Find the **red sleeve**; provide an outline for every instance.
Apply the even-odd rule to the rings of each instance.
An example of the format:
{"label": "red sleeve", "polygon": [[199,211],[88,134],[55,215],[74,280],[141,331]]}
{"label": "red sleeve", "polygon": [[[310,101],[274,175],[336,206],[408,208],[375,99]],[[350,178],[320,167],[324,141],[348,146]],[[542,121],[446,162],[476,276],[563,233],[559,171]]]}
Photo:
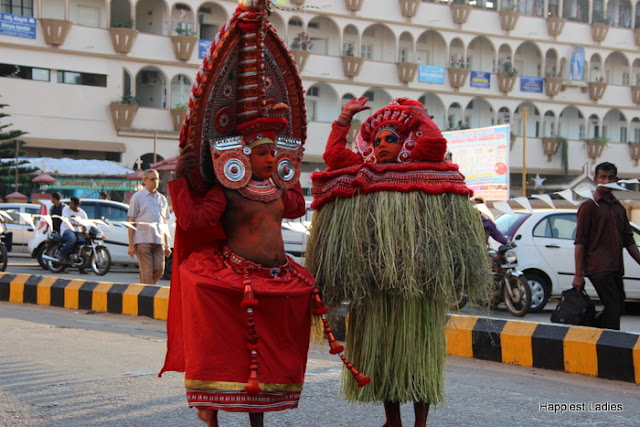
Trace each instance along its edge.
{"label": "red sleeve", "polygon": [[298,181],[292,188],[284,191],[283,197],[284,209],[283,218],[292,219],[298,218],[304,215],[306,211],[305,200],[303,195],[301,186]]}
{"label": "red sleeve", "polygon": [[227,202],[222,187],[218,185],[214,186],[206,194],[200,194],[191,190],[190,186],[185,178],[181,178],[169,182],[169,190],[172,200],[173,207],[178,225],[185,231],[204,230],[209,230],[220,226],[220,219],[227,206]]}
{"label": "red sleeve", "polygon": [[329,170],[339,169],[363,163],[363,159],[359,154],[354,152],[346,147],[347,142],[346,137],[350,128],[349,126],[343,126],[337,122],[332,123],[332,130],[329,136],[323,159],[327,165]]}

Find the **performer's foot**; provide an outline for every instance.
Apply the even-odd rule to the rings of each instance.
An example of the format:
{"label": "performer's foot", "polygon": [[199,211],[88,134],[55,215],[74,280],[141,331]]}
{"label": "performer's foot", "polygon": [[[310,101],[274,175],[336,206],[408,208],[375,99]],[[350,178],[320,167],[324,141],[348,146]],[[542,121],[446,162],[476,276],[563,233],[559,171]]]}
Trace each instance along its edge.
{"label": "performer's foot", "polygon": [[218,412],[217,410],[197,409],[197,414],[200,419],[207,424],[207,427],[219,427],[217,416]]}
{"label": "performer's foot", "polygon": [[384,427],[402,427],[402,424],[400,410],[400,406],[399,402],[384,402],[384,408],[385,412],[386,420]]}
{"label": "performer's foot", "polygon": [[264,413],[250,413],[249,415],[250,423],[251,427],[263,427],[263,425]]}
{"label": "performer's foot", "polygon": [[415,427],[427,427],[427,419],[429,411],[430,402],[414,402],[415,422]]}

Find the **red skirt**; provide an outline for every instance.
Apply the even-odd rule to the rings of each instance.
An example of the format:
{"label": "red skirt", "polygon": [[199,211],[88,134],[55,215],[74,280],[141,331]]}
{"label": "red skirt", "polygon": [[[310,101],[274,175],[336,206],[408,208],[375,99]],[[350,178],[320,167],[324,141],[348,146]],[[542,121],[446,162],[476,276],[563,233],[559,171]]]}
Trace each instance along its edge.
{"label": "red skirt", "polygon": [[247,309],[242,307],[244,274],[223,261],[222,256],[209,250],[191,254],[180,266],[180,279],[182,290],[183,331],[185,364],[185,383],[189,405],[202,409],[215,409],[238,412],[267,412],[297,407],[304,379],[310,336],[312,305],[313,277],[304,268],[290,260],[288,265],[270,274],[256,269],[250,276],[252,289],[259,304],[252,310],[258,339],[258,379],[261,392],[251,394],[245,391],[250,373],[250,352],[247,346],[249,331]]}

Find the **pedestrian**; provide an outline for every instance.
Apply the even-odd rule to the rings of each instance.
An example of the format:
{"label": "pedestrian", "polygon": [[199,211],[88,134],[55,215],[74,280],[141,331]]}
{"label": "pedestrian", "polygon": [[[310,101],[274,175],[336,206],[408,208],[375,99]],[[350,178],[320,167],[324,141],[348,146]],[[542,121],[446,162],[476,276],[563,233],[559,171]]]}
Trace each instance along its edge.
{"label": "pedestrian", "polygon": [[371,115],[362,125],[355,142],[357,153],[345,147],[353,115],[368,108],[366,96],[348,101],[332,128],[323,157],[328,169],[312,174],[314,200],[311,208],[316,210],[306,253],[307,266],[315,277],[328,304],[350,301],[345,355],[371,378],[371,383],[362,389],[348,374],[343,378],[346,400],[365,403],[383,402],[386,419],[385,427],[401,426],[400,403],[413,402],[416,426],[425,426],[430,406],[443,401],[444,367],[446,357],[444,328],[449,307],[457,303],[458,295],[466,294],[474,301],[489,302],[493,286],[490,274],[484,233],[470,197],[473,193],[465,184],[457,166],[445,160],[446,141],[420,102],[400,98]]}
{"label": "pedestrian", "polygon": [[63,210],[66,205],[60,200],[62,195],[58,192],[53,192],[51,195],[51,200],[53,204],[49,212],[52,220],[52,227],[54,232],[60,233],[60,228],[62,221],[61,217]]}
{"label": "pedestrian", "polygon": [[167,198],[157,191],[159,183],[159,173],[153,169],[148,169],[143,172],[144,188],[134,194],[131,198],[128,212],[129,220],[136,229],[129,228],[128,233],[129,240],[128,253],[132,258],[136,255],[138,259],[140,278],[140,283],[147,284],[156,284],[160,279],[164,271],[165,263],[165,258],[170,256],[168,221],[170,214]]}
{"label": "pedestrian", "polygon": [[86,232],[86,228],[82,223],[82,219],[87,220],[88,217],[85,211],[80,207],[81,203],[79,197],[71,197],[69,205],[64,207],[62,210],[62,217],[67,218],[67,220],[62,220],[60,227],[60,232],[63,239],[63,246],[58,256],[58,262],[65,264],[70,264],[69,256],[73,248],[77,241],[77,237],[76,233]]}
{"label": "pedestrian", "polygon": [[99,193],[99,200],[108,200],[108,194],[105,192],[103,191]]}
{"label": "pedestrian", "polygon": [[640,264],[640,252],[636,246],[625,209],[615,197],[607,185],[618,181],[616,165],[604,161],[596,166],[594,179],[596,186],[592,199],[585,200],[578,209],[575,242],[575,272],[572,284],[578,290],[584,289],[586,276],[593,285],[604,307],[602,311],[596,315],[594,326],[616,330],[620,330],[620,319],[623,312],[625,297],[623,278],[624,266],[622,249],[625,247],[634,260]]}

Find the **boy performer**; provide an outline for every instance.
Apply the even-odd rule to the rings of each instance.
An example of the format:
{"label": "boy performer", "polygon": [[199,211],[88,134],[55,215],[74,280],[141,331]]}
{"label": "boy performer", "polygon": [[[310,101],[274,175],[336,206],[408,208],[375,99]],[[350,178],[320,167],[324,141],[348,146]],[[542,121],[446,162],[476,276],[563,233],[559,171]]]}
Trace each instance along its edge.
{"label": "boy performer", "polygon": [[361,389],[350,378],[345,378],[345,397],[351,401],[384,403],[387,427],[401,425],[399,403],[414,402],[416,426],[425,426],[430,403],[440,403],[443,397],[443,373],[446,356],[444,329],[447,311],[464,293],[472,300],[487,303],[492,295],[492,284],[481,222],[469,198],[472,192],[465,184],[457,166],[445,160],[446,141],[422,104],[414,100],[397,99],[368,118],[361,127],[355,142],[357,153],[346,148],[346,139],[353,114],[368,108],[366,96],[349,101],[333,126],[323,158],[328,166],[326,171],[312,174],[315,215],[306,254],[307,267],[314,275],[328,304],[350,300],[350,315],[347,332],[346,355],[372,379],[369,386]]}

